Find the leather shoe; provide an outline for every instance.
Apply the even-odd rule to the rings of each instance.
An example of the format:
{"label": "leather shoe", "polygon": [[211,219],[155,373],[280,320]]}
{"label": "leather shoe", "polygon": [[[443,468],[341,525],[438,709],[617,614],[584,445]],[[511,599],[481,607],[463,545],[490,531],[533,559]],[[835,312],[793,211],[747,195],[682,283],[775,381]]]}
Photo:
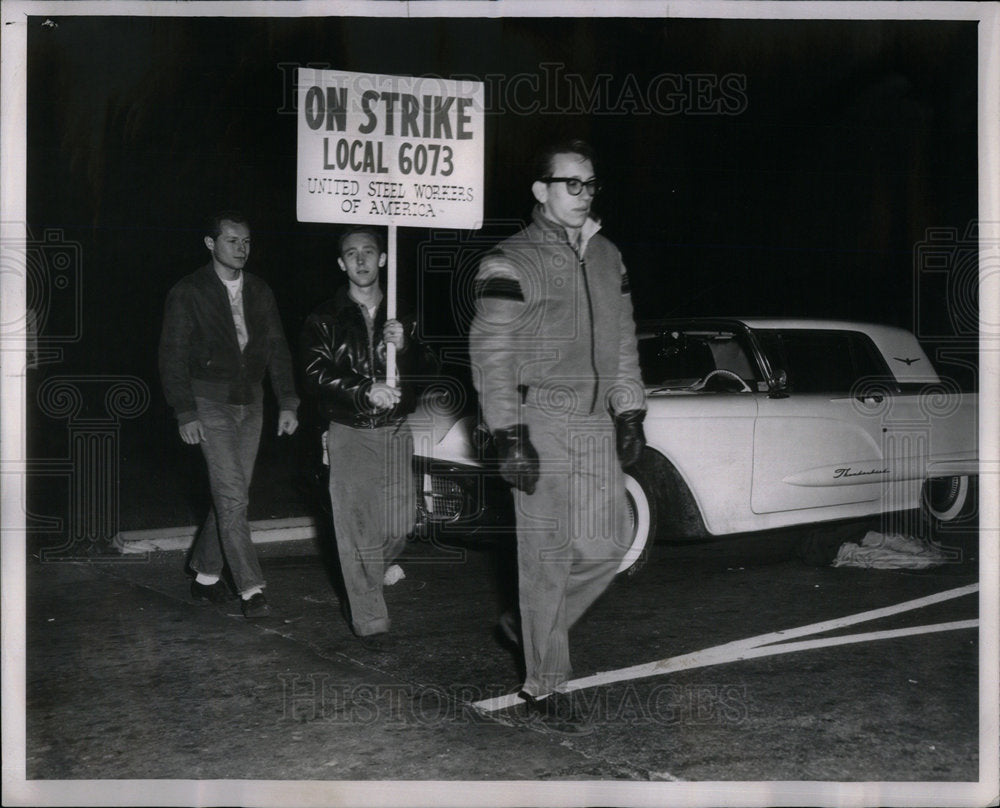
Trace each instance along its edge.
{"label": "leather shoe", "polygon": [[357,635],[358,642],[363,649],[375,653],[380,653],[392,650],[395,644],[393,638],[385,632],[369,635]]}
{"label": "leather shoe", "polygon": [[587,734],[593,731],[594,727],[581,695],[577,693],[567,693],[555,692],[543,698],[526,697],[527,722],[547,731],[560,734]]}
{"label": "leather shoe", "polygon": [[340,602],[340,610],[343,617],[352,633],[358,641],[359,646],[368,652],[379,653],[390,650],[395,647],[395,640],[386,632],[378,632],[373,634],[363,635],[357,633],[352,621],[349,606],[345,599]]}
{"label": "leather shoe", "polygon": [[190,591],[193,598],[198,601],[216,603],[222,603],[230,600],[230,593],[225,583],[220,579],[212,584],[202,584],[197,582],[197,580],[193,580],[191,584]]}
{"label": "leather shoe", "polygon": [[270,615],[271,609],[263,593],[259,592],[248,599],[241,599],[241,607],[245,618],[250,619],[262,618]]}

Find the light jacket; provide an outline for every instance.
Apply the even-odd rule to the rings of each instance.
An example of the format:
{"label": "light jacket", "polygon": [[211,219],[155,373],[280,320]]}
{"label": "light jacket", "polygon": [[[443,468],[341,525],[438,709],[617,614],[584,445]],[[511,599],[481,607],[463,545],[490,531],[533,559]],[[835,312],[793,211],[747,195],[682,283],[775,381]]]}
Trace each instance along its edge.
{"label": "light jacket", "polygon": [[569,243],[565,229],[544,216],[539,205],[530,224],[482,258],[474,284],[475,314],[470,329],[470,356],[483,417],[491,431],[523,422],[521,407],[526,404],[553,416],[609,414],[645,409],[645,399],[639,368],[633,312],[627,274],[618,249],[599,232],[599,223],[589,218],[582,229],[579,252]]}
{"label": "light jacket", "polygon": [[175,283],[167,297],[159,347],[160,376],[166,398],[181,425],[197,419],[194,397],[203,397],[220,403],[247,404],[260,400],[263,394],[261,383],[266,371],[281,410],[296,411],[299,403],[295,388],[292,361],[272,291],[262,278],[243,271],[243,307],[249,342],[240,350],[227,290],[210,263]]}

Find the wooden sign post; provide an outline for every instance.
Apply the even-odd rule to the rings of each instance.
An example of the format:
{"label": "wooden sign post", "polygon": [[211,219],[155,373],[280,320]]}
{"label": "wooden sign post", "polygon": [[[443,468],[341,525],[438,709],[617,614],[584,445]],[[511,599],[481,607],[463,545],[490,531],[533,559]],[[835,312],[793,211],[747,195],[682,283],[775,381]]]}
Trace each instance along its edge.
{"label": "wooden sign post", "polygon": [[[397,297],[397,266],[396,262],[397,248],[397,233],[395,224],[388,224],[387,253],[387,320],[396,319]],[[386,346],[386,383],[391,387],[396,387],[397,383],[396,360],[396,346],[389,342]]]}

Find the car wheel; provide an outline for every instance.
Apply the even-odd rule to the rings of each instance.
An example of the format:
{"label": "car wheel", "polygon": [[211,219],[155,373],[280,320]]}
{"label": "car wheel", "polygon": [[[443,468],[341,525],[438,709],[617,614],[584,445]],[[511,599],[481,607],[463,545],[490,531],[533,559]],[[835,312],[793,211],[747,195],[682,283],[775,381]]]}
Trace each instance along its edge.
{"label": "car wheel", "polygon": [[643,488],[641,473],[634,466],[625,476],[626,501],[629,512],[629,520],[631,531],[631,541],[617,571],[618,574],[624,573],[629,576],[635,575],[645,564],[648,558],[650,540],[655,534],[655,525],[656,511],[655,498],[651,492]]}
{"label": "car wheel", "polygon": [[626,469],[626,497],[631,513],[632,530],[629,546],[617,572],[630,576],[635,574],[645,565],[654,542],[661,541],[704,539],[709,537],[696,503],[680,475],[668,459],[655,450],[646,447],[639,462]]}
{"label": "car wheel", "polygon": [[962,535],[978,536],[978,478],[974,476],[965,476],[957,475],[952,477],[932,478],[925,481],[922,489],[920,513],[924,527],[924,533],[933,541],[946,541],[950,544],[962,539]]}
{"label": "car wheel", "polygon": [[922,506],[929,518],[935,522],[949,522],[953,521],[963,514],[970,502],[970,478],[966,476],[953,476],[944,478],[933,478],[925,481],[922,493]]}
{"label": "car wheel", "polygon": [[663,521],[667,513],[668,492],[672,490],[669,485],[672,468],[666,459],[656,452],[647,448],[643,453],[639,462],[629,467],[625,472],[626,488],[626,498],[630,512],[632,531],[630,545],[617,571],[631,577],[639,572],[648,560],[652,544],[661,538],[664,525]]}
{"label": "car wheel", "polygon": [[950,477],[926,479],[922,490],[920,516],[922,535],[937,545],[952,558],[973,561],[978,557],[979,540],[978,517],[978,477],[957,475]]}

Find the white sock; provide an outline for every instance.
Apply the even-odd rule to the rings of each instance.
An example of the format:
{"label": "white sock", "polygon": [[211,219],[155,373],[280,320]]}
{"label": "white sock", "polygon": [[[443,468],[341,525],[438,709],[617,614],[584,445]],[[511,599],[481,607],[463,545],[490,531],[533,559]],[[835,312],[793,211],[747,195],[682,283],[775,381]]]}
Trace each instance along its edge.
{"label": "white sock", "polygon": [[384,586],[391,586],[406,577],[402,568],[396,564],[391,564],[385,571],[383,581]]}
{"label": "white sock", "polygon": [[216,574],[214,575],[202,573],[196,573],[196,582],[201,585],[212,586],[220,580],[220,575]]}
{"label": "white sock", "polygon": [[256,594],[263,592],[263,586],[256,586],[240,594],[243,600],[248,600]]}

